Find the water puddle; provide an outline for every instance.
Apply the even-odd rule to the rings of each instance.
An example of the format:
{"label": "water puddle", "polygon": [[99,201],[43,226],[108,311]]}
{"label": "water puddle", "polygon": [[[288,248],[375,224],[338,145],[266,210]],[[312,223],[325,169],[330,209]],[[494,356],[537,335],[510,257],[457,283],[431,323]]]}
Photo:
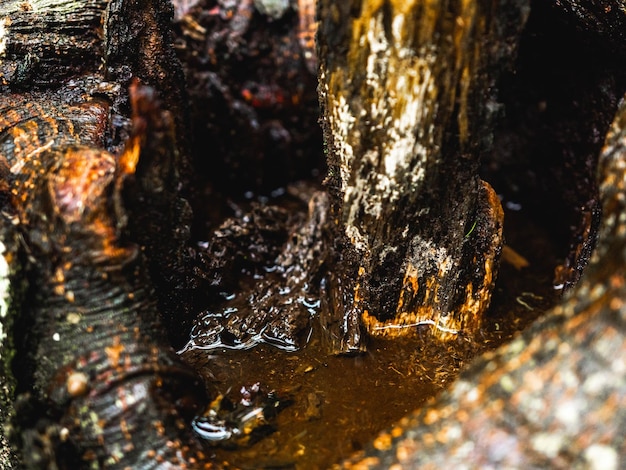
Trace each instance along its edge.
{"label": "water puddle", "polygon": [[[444,388],[456,375],[461,367],[479,351],[501,344],[555,303],[559,295],[552,285],[557,251],[549,235],[519,207],[508,208],[505,204],[506,217],[505,231],[508,247],[481,337],[474,340],[461,336],[446,344],[433,343],[428,334],[429,326],[425,324],[422,336],[412,339],[370,340],[367,354],[352,357],[329,355],[323,343],[320,323],[313,314],[308,340],[303,348],[278,348],[264,342],[250,349],[214,346],[206,349],[187,347],[180,356],[202,374],[214,401],[201,416],[196,418],[198,436],[205,437],[207,450],[219,463],[236,468],[282,468],[309,469],[326,468],[360,449],[388,427]],[[206,438],[224,432],[232,432],[236,426],[236,440]],[[313,312],[319,305],[308,298],[308,306]]]}

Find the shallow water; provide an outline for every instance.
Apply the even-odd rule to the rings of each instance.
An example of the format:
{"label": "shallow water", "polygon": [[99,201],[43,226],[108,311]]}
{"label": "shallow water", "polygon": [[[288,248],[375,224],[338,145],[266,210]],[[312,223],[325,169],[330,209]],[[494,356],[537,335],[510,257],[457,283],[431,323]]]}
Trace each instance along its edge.
{"label": "shallow water", "polygon": [[527,267],[519,269],[506,261],[502,263],[491,306],[484,323],[480,338],[459,338],[446,344],[435,343],[430,339],[427,326],[414,338],[389,340],[371,339],[366,354],[352,357],[328,355],[321,339],[320,324],[314,320],[311,338],[303,349],[293,352],[287,352],[265,344],[246,350],[214,349],[210,350],[190,349],[181,354],[183,359],[202,373],[213,395],[230,395],[236,400],[239,389],[256,383],[290,401],[290,405],[280,412],[272,423],[275,431],[248,447],[229,450],[207,444],[207,449],[218,462],[241,468],[287,468],[306,469],[327,468],[372,441],[381,430],[387,428],[441,390],[456,376],[460,368],[478,352],[501,344],[554,304],[558,297],[552,282],[558,249],[545,231],[516,205],[511,211],[506,209],[505,234],[509,247],[530,262]]}

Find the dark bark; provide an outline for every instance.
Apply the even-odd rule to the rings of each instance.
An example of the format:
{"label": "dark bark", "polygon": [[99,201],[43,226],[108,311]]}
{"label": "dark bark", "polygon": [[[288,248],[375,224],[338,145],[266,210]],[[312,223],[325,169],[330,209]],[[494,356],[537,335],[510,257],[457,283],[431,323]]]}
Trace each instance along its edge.
{"label": "dark bark", "polygon": [[557,270],[554,285],[566,291],[577,283],[592,252],[600,216],[595,170],[599,153],[623,90],[623,66],[608,46],[599,44],[567,22],[559,11],[547,2],[536,2],[520,40],[519,53],[512,72],[504,76],[500,86],[503,119],[497,129],[493,150],[483,160],[482,172],[506,202],[511,201],[540,214],[539,219],[548,229],[552,240],[569,240],[554,253],[564,260]]}
{"label": "dark bark", "polygon": [[[190,178],[188,136],[188,124],[183,71],[173,51],[171,25],[173,10],[169,2],[137,0],[133,1],[110,1],[107,7],[105,21],[105,79],[114,83],[123,90],[113,103],[113,111],[123,118],[129,115],[128,89],[132,80],[137,78],[154,89],[161,107],[169,113],[154,120],[158,113],[155,109],[134,110],[141,114],[134,122],[135,126],[151,127],[151,139],[141,130],[136,129],[133,144],[142,150],[134,156],[132,181],[126,182],[124,198],[127,214],[126,234],[144,250],[148,260],[150,275],[157,289],[160,310],[172,342],[177,346],[183,344],[197,306],[197,297],[188,274],[190,255],[184,247],[190,236],[191,209],[181,194],[181,184]],[[120,135],[112,135],[112,144],[120,144]],[[148,108],[155,105],[151,102],[147,102]]]}
{"label": "dark bark", "polygon": [[[1,416],[26,467],[82,468],[87,466],[148,468],[197,463],[205,458],[191,435],[189,423],[196,402],[205,392],[194,372],[182,364],[170,346],[158,309],[173,312],[172,297],[181,296],[183,262],[178,262],[187,236],[184,203],[178,195],[178,172],[184,149],[177,131],[184,127],[170,112],[160,110],[159,93],[179,117],[182,92],[178,65],[168,42],[168,7],[165,2],[111,2],[109,17],[115,24],[101,29],[106,4],[86,4],[43,5],[38,12],[9,2],[3,33],[4,90],[0,98],[1,153],[3,160],[3,234],[6,289],[13,303],[3,321],[2,343],[4,400],[15,400],[16,416]],[[31,60],[18,49],[27,43],[33,43],[51,72],[57,61],[64,61],[54,88],[43,73],[41,80],[30,81],[20,72]],[[45,33],[33,27],[42,18],[54,22],[85,20],[84,40],[51,42]],[[157,90],[135,85],[129,99],[120,84],[105,81],[100,68],[100,59],[106,58],[108,76],[125,85],[132,79],[151,83]],[[170,276],[157,277],[158,296],[151,277],[162,270]],[[165,317],[172,325],[184,319],[172,314]],[[107,151],[124,149],[118,157]],[[84,54],[97,61],[81,61]],[[121,74],[118,64],[129,64]],[[115,31],[115,40],[104,40]],[[28,86],[33,91],[15,92]],[[175,308],[184,310],[182,300]],[[17,385],[10,376],[14,370]]]}
{"label": "dark bark", "polygon": [[88,0],[80,3],[67,2],[59,4],[41,2],[40,6],[17,0],[4,0],[0,5],[3,17],[0,23],[1,36],[0,41],[0,86],[27,89],[34,86],[57,87],[64,79],[97,69],[103,59],[104,51],[102,45],[103,31],[101,27],[102,14],[107,2],[106,0]]}
{"label": "dark bark", "polygon": [[[11,431],[10,424],[15,417],[13,402],[16,383],[12,371],[12,364],[15,353],[15,343],[12,335],[15,320],[23,300],[23,296],[27,287],[25,282],[11,282],[12,279],[21,279],[20,272],[21,267],[19,262],[10,263],[11,260],[17,261],[19,242],[18,234],[13,230],[8,230],[4,221],[0,225],[0,347],[0,469],[7,470],[18,468],[19,464],[19,455],[7,439]],[[8,169],[3,167],[3,181]],[[5,187],[1,193],[3,197],[7,196]]]}
{"label": "dark bark", "polygon": [[485,354],[463,373],[458,381],[434,403],[417,412],[400,423],[405,432],[379,435],[367,456],[345,464],[345,468],[413,468],[486,467],[573,468],[581,467],[621,469],[626,450],[622,432],[626,427],[626,341],[623,333],[626,326],[626,283],[623,267],[626,262],[626,99],[624,99],[607,137],[598,168],[603,214],[597,247],[587,270],[569,299],[553,310],[515,340],[495,351]]}
{"label": "dark bark", "polygon": [[[18,229],[28,254],[26,272],[29,289],[14,326],[17,353],[12,365],[18,377],[16,421],[26,467],[56,464],[64,469],[96,463],[102,467],[123,464],[151,468],[166,460],[177,461],[187,452],[193,456],[193,441],[183,444],[180,431],[183,417],[175,404],[183,393],[203,395],[194,373],[181,364],[167,344],[143,257],[136,245],[120,240],[119,233],[124,221],[120,193],[125,177],[134,170],[131,162],[141,151],[133,139],[119,161],[100,146],[108,112],[105,100],[83,97],[90,92],[88,87],[81,90],[82,102],[75,103],[63,87],[55,93],[3,96],[3,116],[14,119],[4,122],[3,154],[10,165],[9,185],[13,215],[19,222]],[[157,131],[150,126],[167,115],[147,115],[156,111],[147,90],[135,90],[136,121],[148,122],[144,138],[160,139]],[[18,138],[25,133],[31,137],[27,142]],[[17,119],[10,110],[22,110]],[[150,454],[155,456],[151,463],[145,459]],[[12,264],[24,257],[13,256]],[[175,447],[165,446],[168,441],[175,442]]]}
{"label": "dark bark", "polygon": [[478,177],[479,156],[490,136],[490,106],[499,70],[513,52],[516,38],[524,22],[527,8],[525,2],[483,3],[442,2],[428,6],[418,2],[320,2],[321,25],[318,35],[321,56],[320,91],[329,170],[328,183],[336,226],[334,232],[337,270],[330,283],[333,311],[328,323],[340,353],[363,349],[362,326],[371,334],[390,336],[413,333],[418,325],[431,324],[433,335],[443,339],[459,334],[473,335],[478,330],[496,277],[501,241],[502,211],[494,191]]}
{"label": "dark bark", "polygon": [[327,223],[328,199],[326,193],[316,192],[311,196],[306,217],[301,209],[290,217],[283,210],[269,206],[256,207],[250,212],[228,220],[217,230],[202,258],[204,262],[200,265],[208,290],[219,292],[196,320],[185,350],[226,348],[247,349],[265,342],[287,351],[294,351],[304,346],[311,333],[312,324],[319,307],[319,281],[327,255],[323,231]]}

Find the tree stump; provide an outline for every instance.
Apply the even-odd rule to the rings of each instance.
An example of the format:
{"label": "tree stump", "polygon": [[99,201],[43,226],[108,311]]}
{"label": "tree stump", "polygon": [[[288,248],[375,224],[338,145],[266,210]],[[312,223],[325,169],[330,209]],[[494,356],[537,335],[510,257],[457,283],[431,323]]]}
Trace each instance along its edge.
{"label": "tree stump", "polygon": [[[179,110],[181,87],[175,80],[180,70],[170,49],[168,20],[172,8],[164,2],[5,2],[1,3],[2,21],[0,124],[2,273],[1,357],[3,433],[26,467],[76,468],[145,465],[146,461],[173,465],[199,461],[201,453],[191,435],[188,406],[205,393],[194,372],[183,364],[171,348],[161,312],[172,306],[171,327],[180,322],[181,303],[171,304],[181,293],[181,251],[186,240],[184,201],[179,197],[179,172],[184,151]],[[168,280],[158,295],[154,281]],[[161,109],[161,103],[170,103],[172,112]],[[138,85],[139,79],[156,87]]]}
{"label": "tree stump", "polygon": [[459,334],[474,335],[479,328],[495,280],[501,246],[502,210],[493,189],[478,177],[479,158],[489,140],[490,104],[494,97],[494,84],[500,69],[514,49],[514,38],[525,21],[524,1],[499,5],[476,2],[392,2],[355,0],[348,2],[321,1],[319,11],[320,97],[329,170],[327,181],[333,207],[336,269],[328,284],[333,312],[328,320],[337,352],[348,352],[363,349],[361,326],[374,335],[394,336],[412,334],[422,325],[428,325],[435,337],[446,340]]}
{"label": "tree stump", "polygon": [[453,386],[435,401],[403,420],[395,430],[381,434],[366,453],[344,464],[342,468],[454,468],[460,466],[510,468],[529,466],[534,468],[577,467],[615,469],[622,468],[626,452],[622,431],[626,426],[626,339],[623,333],[626,325],[626,281],[623,268],[626,263],[626,95],[608,133],[597,169],[604,217],[600,227],[597,248],[584,275],[570,297],[510,343],[484,355],[473,363]]}

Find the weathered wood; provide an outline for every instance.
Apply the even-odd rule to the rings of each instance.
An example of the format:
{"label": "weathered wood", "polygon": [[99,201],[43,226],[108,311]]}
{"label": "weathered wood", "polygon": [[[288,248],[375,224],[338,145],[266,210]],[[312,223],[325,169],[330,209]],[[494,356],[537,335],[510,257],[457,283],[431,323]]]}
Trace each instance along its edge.
{"label": "weathered wood", "polygon": [[[165,247],[164,263],[153,264],[153,272],[164,269],[162,296],[180,287],[188,260],[179,254],[187,232],[185,206],[176,193],[180,152],[176,81],[179,74],[163,65],[172,58],[169,42],[158,33],[167,29],[168,7],[160,2],[116,2],[106,22],[111,46],[86,55],[52,47],[50,59],[70,81],[55,82],[27,60],[20,69],[22,39],[12,35],[11,24],[30,32],[18,9],[30,4],[64,11],[68,2],[6,2],[11,15],[0,18],[0,67],[3,91],[20,93],[0,95],[1,144],[0,181],[3,215],[0,236],[4,248],[0,262],[0,300],[11,300],[14,306],[0,304],[0,341],[1,361],[0,420],[11,419],[5,407],[15,385],[8,376],[11,362],[26,376],[32,375],[35,389],[26,394],[28,379],[20,384],[19,420],[30,467],[49,458],[49,450],[71,468],[85,464],[135,467],[200,466],[204,457],[187,431],[185,410],[175,405],[183,390],[197,390],[197,383],[166,346],[144,258],[130,239],[138,232],[154,261]],[[411,2],[366,2],[349,13],[347,4],[327,2],[325,77],[341,71],[322,96],[333,113],[326,122],[331,165],[330,186],[334,209],[337,264],[329,283],[333,315],[325,319],[339,351],[354,351],[362,346],[358,328],[364,323],[372,332],[409,331],[412,324],[425,323],[437,336],[479,325],[454,323],[457,310],[444,311],[444,306],[466,304],[476,314],[488,304],[489,276],[497,251],[497,203],[475,174],[478,156],[489,138],[491,87],[506,55],[514,51],[525,3]],[[538,465],[571,463],[570,447],[585,458],[614,465],[617,453],[625,454],[613,432],[623,426],[623,365],[615,351],[623,351],[624,296],[624,253],[623,118],[603,157],[605,215],[604,236],[591,270],[572,300],[508,348],[486,356],[435,407],[406,420],[405,425],[418,426],[399,439],[400,428],[374,442],[376,449],[395,448],[366,462],[386,466],[397,458],[409,466],[452,458],[457,465],[468,463],[468,442],[498,465],[529,453]],[[310,219],[284,249],[268,252],[278,256],[277,284],[305,292],[306,278],[325,259],[319,229],[325,225],[325,212],[313,206]],[[132,132],[129,105],[124,89],[106,83],[96,66],[104,56],[108,79],[127,85],[136,74],[159,90],[174,91],[162,97],[173,114],[162,112],[149,89],[137,88]],[[271,339],[303,327],[289,321],[303,317],[273,315],[269,323]],[[541,428],[546,422],[560,424],[572,409],[583,431],[575,436]],[[533,414],[541,401],[567,405],[548,421]],[[437,280],[443,258],[445,270],[479,266],[468,280],[453,275]],[[505,457],[496,453],[526,426],[533,438],[516,442]],[[24,316],[14,326],[10,309],[21,305],[26,281],[30,282]],[[31,350],[13,359],[10,331],[17,329],[21,352]],[[592,350],[589,377],[581,373],[582,353]],[[105,33],[96,24],[84,48],[96,44]],[[590,445],[581,441],[604,432],[613,441]],[[341,50],[342,33],[352,42],[354,34],[365,41]],[[417,305],[426,300],[440,318],[426,316]],[[89,355],[72,343],[89,337]],[[247,319],[244,314],[232,316],[237,332]],[[280,296],[254,304],[270,310]],[[598,427],[614,414],[618,427]],[[349,149],[356,156],[338,162],[337,156]],[[85,63],[69,64],[62,57],[86,58]],[[423,206],[427,203],[441,212],[441,221]],[[590,425],[579,416],[594,407]],[[396,36],[411,43],[405,48],[393,42]],[[127,146],[119,159],[110,151]],[[437,281],[456,287],[437,290]],[[375,97],[386,106],[370,108]],[[108,131],[110,111],[117,123]],[[172,307],[187,296],[179,291]],[[150,239],[152,231],[160,235],[157,244]],[[24,90],[32,84],[48,90]],[[476,289],[468,294],[466,280]],[[159,63],[158,50],[167,52]],[[479,49],[492,53],[488,60]],[[256,295],[268,285],[260,283]]]}
{"label": "weathered wood", "polygon": [[344,468],[450,468],[464,466],[474,467],[587,468],[619,469],[623,467],[626,457],[626,446],[622,432],[626,427],[626,339],[626,280],[623,267],[626,263],[626,95],[607,137],[598,168],[603,214],[597,247],[589,266],[570,298],[509,344],[484,355],[469,368],[454,385],[435,402],[404,420],[397,429],[379,436],[366,456],[345,464]]}
{"label": "weathered wood", "polygon": [[[172,342],[177,346],[182,345],[190,327],[193,311],[197,308],[194,290],[189,287],[189,254],[185,246],[188,239],[191,220],[191,209],[181,194],[181,186],[190,176],[188,148],[188,123],[186,111],[186,95],[182,68],[173,51],[171,24],[173,10],[170,2],[145,0],[109,1],[105,18],[105,43],[104,78],[120,87],[121,92],[112,105],[113,112],[122,120],[127,119],[130,112],[127,90],[132,80],[137,78],[154,89],[163,109],[169,113],[161,121],[135,124],[150,126],[157,139],[147,139],[145,134],[138,132],[136,145],[141,148],[133,175],[125,182],[124,195],[125,210],[128,214],[125,235],[140,245],[147,257],[151,279],[157,288],[159,308]],[[128,128],[112,136],[112,144],[123,145]],[[150,117],[155,113],[147,112],[146,116]]]}
{"label": "weathered wood", "polygon": [[239,198],[246,192],[248,198],[261,194],[293,193],[287,186],[295,180],[310,177],[314,168],[322,166],[321,132],[317,124],[318,106],[314,65],[314,29],[315,1],[283,2],[236,0],[232,2],[174,2],[180,36],[176,47],[185,65],[194,133],[194,161],[199,189],[192,202],[199,229],[194,235],[207,240],[207,249],[200,249],[197,270],[202,273],[201,288],[207,295],[207,303],[201,307],[185,349],[246,348],[265,342],[290,350],[303,346],[311,330],[312,313],[317,302],[318,272],[326,251],[321,236],[326,209],[324,195],[312,199],[310,219],[306,220],[299,208],[307,209],[300,201],[293,201],[289,211],[265,203],[249,209],[247,201],[242,202],[242,211],[225,221],[211,233],[206,233],[207,213],[215,221],[215,207],[207,204],[206,193]]}
{"label": "weathered wood", "polygon": [[319,279],[323,274],[327,251],[323,233],[327,224],[328,200],[326,193],[316,192],[310,198],[307,217],[295,210],[290,215],[282,209],[270,206],[254,207],[252,211],[227,220],[216,232],[208,244],[207,250],[202,253],[200,268],[203,272],[209,289],[220,293],[197,318],[184,351],[221,349],[246,349],[265,343],[287,351],[295,351],[305,346],[311,334],[313,321],[319,306]]}
{"label": "weathered wood", "polygon": [[[546,214],[542,218],[553,240],[568,240],[561,248],[555,247],[555,254],[564,260],[555,273],[554,285],[566,292],[578,282],[593,249],[601,212],[595,175],[599,153],[623,90],[623,61],[617,60],[610,44],[592,40],[593,32],[580,32],[551,2],[533,2],[532,11],[520,40],[519,52],[511,73],[506,75],[500,86],[500,93],[503,118],[495,137],[493,149],[483,160],[487,178],[504,199],[519,204],[523,210]],[[569,244],[569,251],[560,251]]]}
{"label": "weathered wood", "polygon": [[434,337],[449,338],[460,333],[471,335],[478,330],[496,275],[501,242],[502,211],[494,191],[477,176],[479,157],[489,134],[489,104],[503,55],[512,53],[506,47],[525,22],[525,2],[496,3],[444,1],[428,2],[362,1],[345,2],[320,1],[320,93],[329,169],[328,184],[334,210],[337,275],[329,284],[335,311],[330,321],[340,352],[362,349],[360,323],[372,334],[390,336],[413,333],[418,325],[430,325]]}
{"label": "weathered wood", "polygon": [[[104,21],[106,3],[100,2],[97,14],[91,11],[92,3],[58,2],[12,3],[4,20],[2,62],[4,81],[0,104],[0,151],[2,163],[2,239],[4,246],[3,298],[13,302],[2,314],[2,421],[26,467],[58,466],[62,468],[113,467],[153,468],[195,463],[205,458],[190,434],[189,419],[195,402],[205,391],[193,372],[182,364],[170,346],[158,312],[158,300],[143,249],[132,240],[144,240],[147,254],[160,256],[151,267],[173,273],[159,291],[163,299],[183,282],[171,259],[179,259],[186,235],[184,204],[177,195],[181,147],[176,130],[183,127],[170,112],[161,110],[156,90],[135,85],[130,96],[122,86],[105,81],[101,62],[104,57],[109,77],[124,85],[138,78],[155,85],[180,116],[180,70],[174,60],[168,67],[163,62],[174,59],[167,38],[168,5],[164,2],[109,2],[109,22]],[[30,60],[18,47],[35,42],[50,73],[58,60],[61,74],[53,85],[44,77],[31,83],[18,73]],[[77,27],[88,43],[66,39],[59,45],[46,42],[50,37],[35,27],[42,16],[58,23],[85,20]],[[121,36],[104,40],[121,29],[132,47],[113,47],[126,44]],[[90,61],[81,61],[81,47],[90,48]],[[138,226],[139,218],[151,217],[150,224]],[[9,413],[10,400],[15,400],[16,416]],[[11,369],[17,374],[15,383],[10,376]],[[118,156],[108,151],[123,149]],[[127,16],[114,16],[121,9]]]}
{"label": "weathered wood", "polygon": [[[16,384],[12,369],[12,365],[15,352],[15,343],[13,336],[14,321],[23,301],[23,297],[27,287],[25,282],[15,282],[16,279],[21,279],[20,273],[21,265],[15,257],[18,253],[19,239],[18,234],[13,230],[7,230],[4,221],[0,225],[0,469],[7,470],[19,468],[19,456],[14,447],[10,445],[8,438],[11,434],[11,423],[15,418],[14,408],[13,404]],[[3,186],[0,198],[5,198],[7,188]],[[3,181],[8,169],[2,165]],[[0,158],[0,164],[5,163]]]}
{"label": "weathered wood", "polygon": [[104,50],[102,46],[103,30],[101,26],[106,0],[73,1],[69,0],[2,0],[0,4],[0,87],[25,88],[36,86],[57,87],[60,80],[99,68],[104,55]]}
{"label": "weathered wood", "polygon": [[[197,391],[202,395],[194,374],[181,364],[167,344],[142,256],[135,245],[121,241],[118,234],[124,217],[119,211],[123,178],[134,171],[140,148],[133,139],[118,163],[113,155],[100,148],[107,116],[107,103],[95,97],[76,104],[62,88],[56,94],[29,94],[2,98],[2,153],[12,171],[8,179],[12,204],[4,209],[13,212],[30,261],[26,269],[29,289],[14,326],[17,352],[11,365],[18,373],[18,414],[16,421],[22,441],[25,466],[31,467],[54,461],[59,465],[86,465],[88,461],[105,467],[126,462],[130,465],[144,465],[149,451],[158,459],[178,459],[183,445],[180,439],[181,417],[170,396]],[[149,123],[159,118],[146,114],[156,112],[146,91],[135,90],[136,120]],[[22,258],[8,252],[4,259],[10,267]],[[178,450],[165,445],[167,441],[178,442]],[[149,125],[143,132],[157,140]],[[11,229],[11,221],[4,217],[5,230]],[[89,96],[87,87],[80,95]]]}

